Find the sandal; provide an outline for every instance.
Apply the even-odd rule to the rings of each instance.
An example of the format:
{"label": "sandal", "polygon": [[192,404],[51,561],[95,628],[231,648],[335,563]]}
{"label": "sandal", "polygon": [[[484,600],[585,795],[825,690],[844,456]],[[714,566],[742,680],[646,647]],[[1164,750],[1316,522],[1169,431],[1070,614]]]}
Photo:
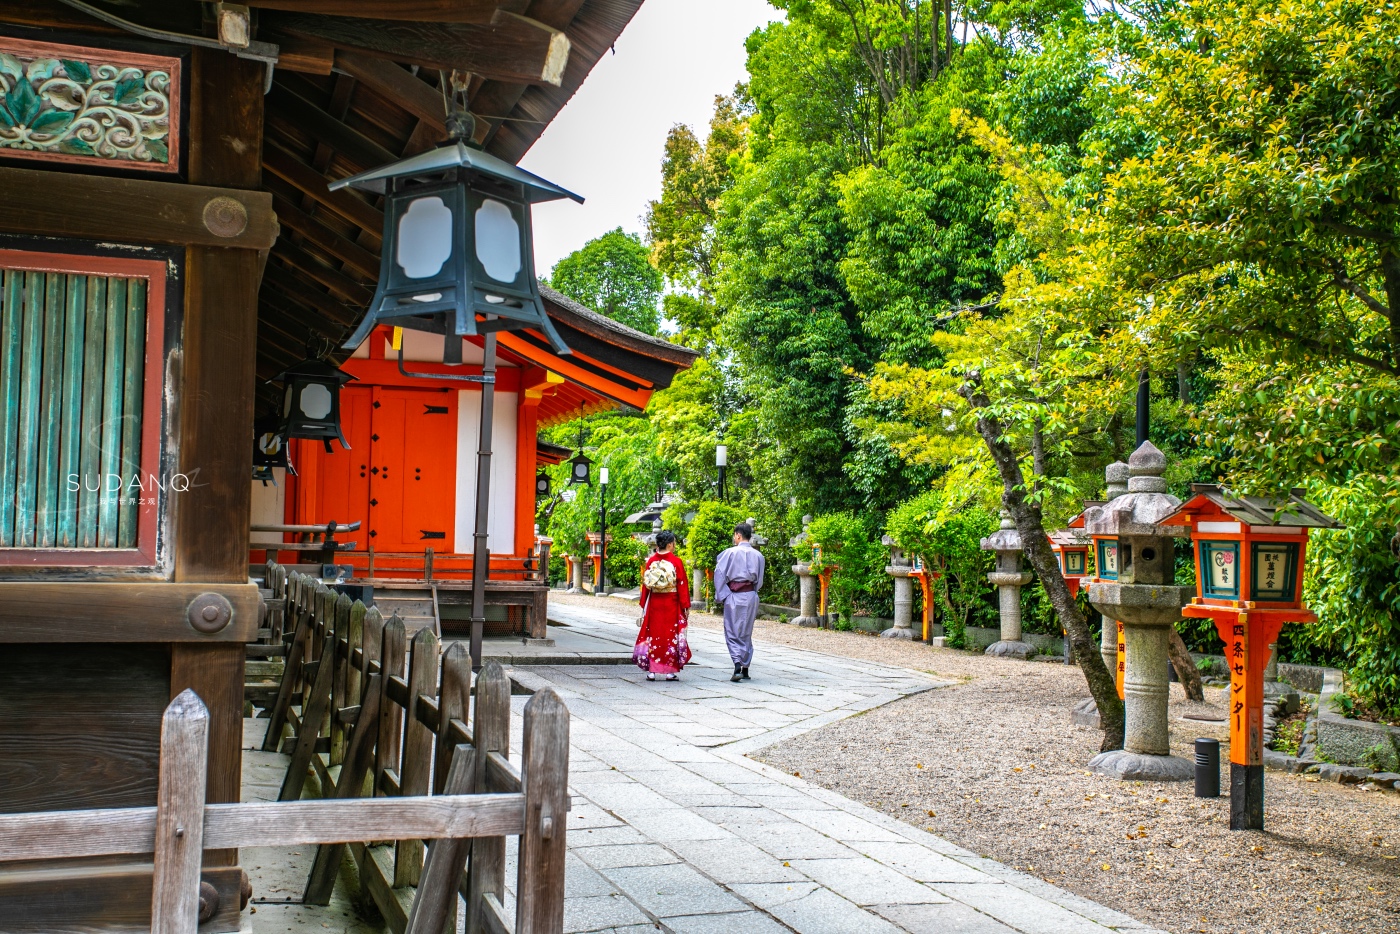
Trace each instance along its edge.
{"label": "sandal", "polygon": [[653,673],[646,673],[646,680],[654,682],[655,681],[655,677]]}
{"label": "sandal", "polygon": [[678,674],[673,673],[671,674],[667,674],[665,678],[666,681],[678,681]]}

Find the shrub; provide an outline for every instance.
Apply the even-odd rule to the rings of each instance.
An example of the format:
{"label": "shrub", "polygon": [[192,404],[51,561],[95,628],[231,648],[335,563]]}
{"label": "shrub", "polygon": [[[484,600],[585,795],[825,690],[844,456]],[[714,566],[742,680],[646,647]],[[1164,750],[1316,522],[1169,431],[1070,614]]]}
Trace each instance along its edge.
{"label": "shrub", "polygon": [[831,570],[828,594],[830,607],[849,623],[857,608],[876,611],[875,615],[883,615],[881,599],[887,592],[892,605],[893,582],[884,571],[888,555],[872,522],[847,512],[822,515],[814,519],[809,529],[812,540],[820,549],[820,554],[813,562],[813,569],[818,572]]}
{"label": "shrub", "polygon": [[997,626],[997,610],[994,601],[994,589],[985,578],[994,565],[994,555],[980,550],[980,540],[998,528],[998,518],[982,506],[951,497],[943,490],[931,490],[905,501],[889,513],[886,524],[888,533],[906,552],[920,556],[928,568],[941,574],[933,589],[938,607],[935,616],[942,620],[949,645],[961,648],[966,625]]}

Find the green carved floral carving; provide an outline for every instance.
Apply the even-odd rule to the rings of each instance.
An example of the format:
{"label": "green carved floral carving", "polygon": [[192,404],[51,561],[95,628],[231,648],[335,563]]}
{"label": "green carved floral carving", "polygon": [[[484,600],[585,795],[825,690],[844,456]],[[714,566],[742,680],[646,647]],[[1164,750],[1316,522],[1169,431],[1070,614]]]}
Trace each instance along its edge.
{"label": "green carved floral carving", "polygon": [[168,72],[129,65],[50,58],[29,58],[0,51],[0,150],[21,150],[163,165],[168,164],[172,82]]}

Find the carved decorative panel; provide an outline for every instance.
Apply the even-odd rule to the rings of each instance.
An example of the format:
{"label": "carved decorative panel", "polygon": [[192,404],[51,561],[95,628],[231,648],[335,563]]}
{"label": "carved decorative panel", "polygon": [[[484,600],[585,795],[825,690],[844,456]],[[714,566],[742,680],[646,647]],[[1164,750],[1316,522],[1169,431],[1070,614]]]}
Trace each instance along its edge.
{"label": "carved decorative panel", "polygon": [[179,164],[180,58],[30,41],[0,36],[0,156],[123,167],[148,171],[177,172]]}

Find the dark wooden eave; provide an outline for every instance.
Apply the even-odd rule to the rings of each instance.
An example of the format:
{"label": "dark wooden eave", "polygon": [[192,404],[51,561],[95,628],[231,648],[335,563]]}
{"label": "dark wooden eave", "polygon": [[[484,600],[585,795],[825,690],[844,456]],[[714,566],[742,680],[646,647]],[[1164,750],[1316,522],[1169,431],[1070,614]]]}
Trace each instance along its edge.
{"label": "dark wooden eave", "polygon": [[[476,141],[492,154],[516,163],[575,92],[640,7],[642,0],[259,0],[260,38],[279,43],[284,54],[266,101],[262,186],[272,194],[283,233],[270,253],[260,297],[258,375],[265,381],[305,355],[309,346],[331,344],[336,361],[348,355],[339,347],[363,314],[377,281],[382,223],[379,200],[354,191],[328,191],[326,183],[429,149],[445,139],[444,109],[437,66],[477,59],[469,84],[468,107],[476,118]],[[557,85],[545,81],[507,80],[502,74],[519,69],[518,44],[502,41],[477,46],[450,38],[483,29],[518,35],[557,31],[567,40],[567,60]],[[403,54],[396,58],[364,37],[373,34],[434,37],[432,53]],[[260,393],[265,406],[276,405],[276,388],[267,384]],[[601,331],[595,322],[579,332]],[[403,50],[422,47],[405,39]],[[583,319],[566,309],[571,321]]]}

